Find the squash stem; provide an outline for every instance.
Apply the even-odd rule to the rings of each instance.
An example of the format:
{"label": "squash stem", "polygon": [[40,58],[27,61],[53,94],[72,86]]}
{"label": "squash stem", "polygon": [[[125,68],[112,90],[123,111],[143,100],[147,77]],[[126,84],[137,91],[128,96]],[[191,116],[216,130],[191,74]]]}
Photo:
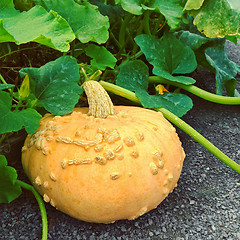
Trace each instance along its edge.
{"label": "squash stem", "polygon": [[[204,147],[210,152],[227,165],[240,174],[240,165],[235,162],[222,152],[209,141],[189,125],[185,122],[169,111],[167,109],[163,108],[157,108],[159,109],[154,109],[162,113],[166,119],[167,119],[171,122],[190,136]],[[109,91],[115,94],[128,99],[138,104],[142,104],[141,103],[134,93],[128,90],[110,83],[102,81],[98,82],[108,91]]]}
{"label": "squash stem", "polygon": [[149,82],[152,83],[160,83],[172,85],[178,87],[187,91],[199,97],[209,101],[221,104],[230,105],[240,105],[240,97],[231,97],[223,96],[211,93],[197,87],[193,85],[186,85],[168,80],[158,76],[150,76],[149,78]]}
{"label": "squash stem", "polygon": [[83,82],[83,88],[87,96],[89,106],[89,110],[88,115],[94,116],[96,118],[106,118],[110,115],[114,115],[114,107],[112,102],[109,96],[105,90],[97,81],[90,80]]}
{"label": "squash stem", "polygon": [[48,230],[48,225],[46,209],[44,203],[42,199],[35,189],[34,188],[34,187],[22,181],[18,180],[17,179],[16,183],[21,186],[21,187],[30,191],[33,193],[37,201],[40,208],[41,215],[42,221],[42,240],[47,240]]}

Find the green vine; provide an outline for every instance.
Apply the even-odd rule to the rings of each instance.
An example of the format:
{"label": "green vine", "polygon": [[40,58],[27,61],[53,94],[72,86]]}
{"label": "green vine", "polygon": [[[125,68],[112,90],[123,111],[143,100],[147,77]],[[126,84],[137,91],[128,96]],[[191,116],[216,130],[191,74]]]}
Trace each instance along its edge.
{"label": "green vine", "polygon": [[40,210],[42,221],[42,240],[47,240],[48,230],[48,226],[47,215],[44,203],[42,199],[35,189],[34,188],[34,187],[26,183],[19,180],[18,180],[15,182],[23,188],[32,192],[34,195],[38,203]]}
{"label": "green vine", "polygon": [[[159,108],[154,110],[161,112],[164,116],[167,119],[178,127],[190,136],[204,147],[210,152],[214,155],[231,168],[240,174],[240,165],[235,162],[222,152],[204,137],[198,132],[185,122],[164,108]],[[104,81],[100,81],[100,83],[106,90],[111,92],[119,96],[129,99],[129,100],[138,104],[141,104],[139,100],[134,93],[128,90],[110,83]]]}
{"label": "green vine", "polygon": [[195,95],[208,101],[209,101],[221,104],[232,105],[240,105],[240,97],[230,97],[218,95],[208,92],[197,87],[193,85],[186,85],[168,80],[158,76],[150,76],[149,78],[149,82],[152,83],[160,83],[165,84],[172,85],[185,90]]}

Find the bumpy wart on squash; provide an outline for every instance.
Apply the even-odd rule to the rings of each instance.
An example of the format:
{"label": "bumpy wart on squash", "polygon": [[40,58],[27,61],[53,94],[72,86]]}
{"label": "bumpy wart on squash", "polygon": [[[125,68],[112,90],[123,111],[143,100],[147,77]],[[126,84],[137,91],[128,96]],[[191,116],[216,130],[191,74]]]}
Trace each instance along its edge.
{"label": "bumpy wart on squash", "polygon": [[71,216],[88,222],[109,223],[122,219],[132,220],[157,207],[176,186],[180,175],[185,155],[174,127],[165,119],[161,113],[139,107],[121,106],[113,106],[111,100],[101,85],[93,81],[87,81],[83,85],[89,101],[89,108],[75,108],[72,113],[64,116],[55,116],[47,113],[42,119],[39,129],[33,134],[28,136],[22,149],[22,162],[24,170],[38,192],[43,196],[44,200],[57,209]]}

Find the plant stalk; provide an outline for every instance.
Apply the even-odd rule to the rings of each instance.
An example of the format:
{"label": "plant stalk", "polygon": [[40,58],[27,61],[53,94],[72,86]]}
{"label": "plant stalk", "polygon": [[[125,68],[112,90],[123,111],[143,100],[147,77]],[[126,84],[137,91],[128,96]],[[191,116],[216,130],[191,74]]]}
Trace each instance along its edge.
{"label": "plant stalk", "polygon": [[[240,165],[235,162],[222,152],[209,141],[189,125],[185,122],[169,111],[167,109],[163,108],[157,108],[159,109],[154,109],[162,113],[166,119],[167,119],[186,133],[199,143],[204,147],[210,152],[227,165],[240,174]],[[138,104],[141,104],[139,99],[136,97],[135,93],[132,92],[128,90],[110,83],[102,81],[98,82],[108,91],[109,91],[115,94],[128,99]]]}
{"label": "plant stalk", "polygon": [[150,11],[146,11],[144,12],[143,25],[144,31],[147,35],[151,35],[150,27],[149,23],[150,25],[149,21],[150,17]]}
{"label": "plant stalk", "polygon": [[22,181],[18,180],[17,179],[16,183],[21,186],[21,187],[30,191],[33,193],[37,201],[40,208],[41,215],[42,221],[42,240],[47,240],[48,228],[47,215],[45,206],[43,201],[39,194],[37,192],[32,185],[30,185]]}
{"label": "plant stalk", "polygon": [[227,165],[240,174],[240,165],[235,162],[222,152],[208,140],[204,137],[197,131],[181,119],[175,115],[171,113],[171,112],[164,108],[155,109],[162,113],[166,119],[167,119],[186,133],[191,137],[198,142],[210,152]]}
{"label": "plant stalk", "polygon": [[122,23],[119,34],[119,43],[121,47],[122,49],[125,44],[125,38],[127,26],[129,25],[129,23],[133,16],[132,14],[128,14],[125,18],[123,22]]}
{"label": "plant stalk", "polygon": [[209,101],[221,104],[230,105],[240,105],[240,97],[231,97],[223,96],[211,93],[197,87],[193,85],[186,85],[168,80],[158,76],[150,76],[149,78],[149,82],[152,83],[158,83],[169,84],[178,87],[187,91],[195,95],[208,101]]}
{"label": "plant stalk", "polygon": [[19,49],[14,51],[12,51],[4,55],[0,56],[0,59],[4,58],[15,53],[16,53],[26,50],[32,50],[37,48],[40,47],[40,43],[39,45],[32,47]]}

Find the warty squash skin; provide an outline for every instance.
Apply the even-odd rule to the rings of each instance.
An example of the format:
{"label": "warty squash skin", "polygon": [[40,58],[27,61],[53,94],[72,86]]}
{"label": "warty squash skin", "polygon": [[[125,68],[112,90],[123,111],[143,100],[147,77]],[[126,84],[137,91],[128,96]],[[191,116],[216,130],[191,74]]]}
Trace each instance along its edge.
{"label": "warty squash skin", "polygon": [[44,200],[61,211],[75,218],[90,222],[109,223],[122,219],[132,220],[157,207],[176,186],[180,175],[185,155],[174,127],[165,119],[161,113],[139,107],[121,106],[114,106],[115,114],[104,118],[97,118],[88,115],[88,108],[76,108],[71,114],[63,116],[45,115],[42,120],[39,128],[36,133],[27,137],[22,150],[22,162],[24,170],[37,191],[43,196]]}

